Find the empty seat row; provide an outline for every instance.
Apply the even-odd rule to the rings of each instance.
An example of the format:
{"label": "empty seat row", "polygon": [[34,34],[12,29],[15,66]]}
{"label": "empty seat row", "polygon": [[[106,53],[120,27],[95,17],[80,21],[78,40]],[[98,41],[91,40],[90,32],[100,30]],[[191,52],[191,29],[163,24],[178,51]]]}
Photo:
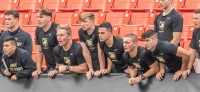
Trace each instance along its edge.
{"label": "empty seat row", "polygon": [[[32,11],[36,11],[41,7],[46,7],[56,11],[125,11],[129,10],[134,11],[161,11],[159,4],[160,4],[160,0],[5,0],[0,0],[0,11],[6,10],[9,9],[16,9],[20,11],[28,11],[28,10]],[[176,9],[180,9],[182,11],[190,11],[200,6],[200,1],[198,0],[173,0],[173,5]]]}

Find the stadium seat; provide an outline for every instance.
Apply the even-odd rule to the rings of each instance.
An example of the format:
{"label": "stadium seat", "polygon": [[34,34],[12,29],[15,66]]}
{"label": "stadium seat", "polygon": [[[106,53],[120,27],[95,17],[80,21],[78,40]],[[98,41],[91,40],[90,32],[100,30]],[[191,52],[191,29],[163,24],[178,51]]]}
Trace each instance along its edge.
{"label": "stadium seat", "polygon": [[185,40],[184,43],[185,41],[184,46],[184,50],[185,48],[188,52],[190,49],[190,47],[189,47],[191,40]]}
{"label": "stadium seat", "polygon": [[89,6],[90,2],[90,0],[68,0],[66,6],[65,5],[64,9],[58,9],[61,11],[80,11],[81,12],[83,8],[87,8]]}
{"label": "stadium seat", "polygon": [[[163,10],[161,9],[160,8],[160,0],[139,0],[137,5],[136,9],[132,8],[132,10],[141,11],[147,11],[154,12],[152,11],[160,12]],[[173,4],[172,4],[175,9],[182,8],[184,6],[185,0],[173,0]]]}
{"label": "stadium seat", "polygon": [[56,13],[55,22],[59,24],[68,24],[69,25],[78,24],[80,14],[76,12],[62,12],[60,13]]}
{"label": "stadium seat", "polygon": [[67,0],[44,0],[43,7],[49,8],[51,10],[58,12],[59,9],[62,9],[66,6]]}
{"label": "stadium seat", "polygon": [[19,0],[0,0],[1,4],[0,2],[0,11],[4,11],[10,9],[17,9],[19,4]]}
{"label": "stadium seat", "polygon": [[144,25],[145,26],[150,25],[154,25],[154,20],[156,16],[156,14],[155,13],[151,13],[139,12],[135,12],[131,14],[131,24],[134,25]]}
{"label": "stadium seat", "polygon": [[200,7],[200,0],[185,0],[185,7],[181,9],[179,9],[180,11],[185,12],[193,12],[196,8]]}
{"label": "stadium seat", "polygon": [[[38,26],[37,17],[37,13],[32,13],[31,16],[29,23],[30,24],[26,26]],[[55,17],[55,13],[52,13],[52,20],[54,23]]]}
{"label": "stadium seat", "polygon": [[192,12],[186,12],[182,14],[183,20],[184,18],[184,23],[182,24],[187,25],[194,25],[193,18],[194,13]]}
{"label": "stadium seat", "polygon": [[97,11],[95,12],[100,11],[106,12],[104,11],[108,12],[113,4],[114,2],[114,0],[91,0],[91,2],[89,6],[83,9],[83,11],[94,11],[92,12]]}
{"label": "stadium seat", "polygon": [[19,15],[20,13],[19,18],[19,25],[28,25],[30,20],[31,15],[30,14],[29,12],[20,12]]}
{"label": "stadium seat", "polygon": [[106,13],[102,12],[93,12],[93,13],[95,16],[95,24],[98,25],[105,21],[106,19]]}
{"label": "stadium seat", "polygon": [[138,46],[140,46],[144,47],[144,41],[138,40]]}
{"label": "stadium seat", "polygon": [[113,11],[127,11],[132,7],[136,6],[137,5],[137,1],[139,0],[115,0],[113,5],[111,9]]}
{"label": "stadium seat", "polygon": [[194,26],[190,25],[184,25],[183,28],[181,38],[183,40],[191,40],[192,39],[193,29],[194,31]]}
{"label": "stadium seat", "polygon": [[117,26],[112,26],[112,34],[115,36],[119,36],[120,28],[120,27],[116,25]]}
{"label": "stadium seat", "polygon": [[138,3],[136,7],[131,7],[131,10],[135,11],[148,12],[152,12],[154,8],[155,7],[159,7],[159,0],[138,0]]}
{"label": "stadium seat", "polygon": [[146,30],[154,30],[154,25],[147,25],[146,28]]}
{"label": "stadium seat", "polygon": [[136,35],[137,35],[138,39],[141,40],[141,36],[144,31],[145,31],[145,27],[142,25],[124,25],[120,28],[120,32],[119,35],[122,39],[126,34],[132,33]]}
{"label": "stadium seat", "polygon": [[0,26],[4,25],[5,17],[4,13],[2,13],[4,12],[0,13]]}
{"label": "stadium seat", "polygon": [[83,26],[79,25],[72,25],[74,26],[70,26],[72,33],[72,39],[75,41],[79,41],[79,39],[78,30]]}
{"label": "stadium seat", "polygon": [[20,0],[18,11],[31,11],[35,12],[37,9],[38,11],[40,7],[42,7],[44,0]]}
{"label": "stadium seat", "polygon": [[3,25],[0,25],[0,30],[7,30],[7,27]]}
{"label": "stadium seat", "polygon": [[124,24],[129,24],[131,16],[130,13],[116,12],[109,12],[111,13],[107,13],[106,17],[106,21],[111,23],[113,25],[117,25],[122,26]]}

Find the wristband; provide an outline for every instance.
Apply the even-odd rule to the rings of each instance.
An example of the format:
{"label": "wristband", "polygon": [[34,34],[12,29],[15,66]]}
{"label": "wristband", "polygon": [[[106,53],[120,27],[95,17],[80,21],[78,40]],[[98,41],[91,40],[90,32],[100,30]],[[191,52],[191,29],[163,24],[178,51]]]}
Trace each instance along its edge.
{"label": "wristband", "polygon": [[67,64],[66,67],[66,71],[69,71],[70,68]]}
{"label": "wristband", "polygon": [[145,77],[142,73],[141,75],[141,79],[144,80],[145,78]]}

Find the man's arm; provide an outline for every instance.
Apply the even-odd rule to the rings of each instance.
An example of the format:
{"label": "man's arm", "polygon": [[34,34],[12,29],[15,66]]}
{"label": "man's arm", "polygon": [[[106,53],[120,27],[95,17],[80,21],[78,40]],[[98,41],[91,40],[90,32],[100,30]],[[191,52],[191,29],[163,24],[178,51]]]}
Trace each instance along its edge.
{"label": "man's arm", "polygon": [[173,40],[172,38],[171,43],[177,46],[178,46],[181,40],[181,32],[173,32]]}
{"label": "man's arm", "polygon": [[37,71],[41,71],[41,67],[43,59],[43,54],[42,49],[40,45],[36,45],[36,67]]}
{"label": "man's arm", "polygon": [[181,70],[185,70],[187,67],[190,57],[190,53],[186,50],[180,47],[179,46],[176,54],[176,55],[182,58],[182,65]]}
{"label": "man's arm", "polygon": [[105,58],[104,53],[101,48],[99,42],[97,46],[98,50],[98,58],[100,66],[100,69],[101,71],[105,69]]}
{"label": "man's arm", "polygon": [[[71,66],[61,65],[57,66],[59,67],[59,73],[86,73],[88,69],[87,66],[87,64],[85,63],[81,63],[83,64],[80,64],[76,66]],[[69,67],[68,70],[67,69],[66,71],[67,67]]]}
{"label": "man's arm", "polygon": [[84,42],[80,42],[83,52],[83,56],[86,62],[89,69],[89,71],[94,71],[92,63],[91,55],[85,43]]}
{"label": "man's arm", "polygon": [[30,76],[31,76],[32,72],[36,70],[36,66],[34,61],[32,59],[30,55],[29,56],[27,52],[26,54],[22,55],[25,57],[23,57],[21,63],[22,61],[22,66],[24,70],[18,72],[14,75],[18,78],[16,79],[22,78],[26,78]]}
{"label": "man's arm", "polygon": [[32,39],[30,35],[31,34],[28,34],[25,40],[26,40],[24,44],[24,49],[28,51],[31,56],[32,54],[32,47],[33,49],[32,45],[33,47],[32,43]]}
{"label": "man's arm", "polygon": [[188,64],[190,56],[190,53],[184,49],[180,47],[178,47],[176,55],[182,58],[182,65],[181,70],[176,71],[173,77],[173,81],[177,81],[184,72],[184,69],[185,71]]}

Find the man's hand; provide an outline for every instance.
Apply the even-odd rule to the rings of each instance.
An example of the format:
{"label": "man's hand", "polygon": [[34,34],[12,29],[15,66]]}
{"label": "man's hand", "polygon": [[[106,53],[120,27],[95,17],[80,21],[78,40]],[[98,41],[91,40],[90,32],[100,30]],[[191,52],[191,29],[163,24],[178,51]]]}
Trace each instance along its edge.
{"label": "man's hand", "polygon": [[17,79],[17,78],[14,74],[11,78],[12,81],[16,81]]}
{"label": "man's hand", "polygon": [[102,72],[99,70],[97,71],[95,71],[94,76],[98,77],[101,76]]}
{"label": "man's hand", "polygon": [[175,73],[173,77],[173,80],[174,82],[178,80],[179,80],[179,79],[183,72],[184,71],[180,70],[176,72]]}
{"label": "man's hand", "polygon": [[7,70],[6,70],[2,73],[4,73],[4,75],[8,77],[9,76],[11,76],[11,73]]}
{"label": "man's hand", "polygon": [[103,75],[108,74],[110,73],[110,69],[102,69],[101,72]]}
{"label": "man's hand", "polygon": [[50,70],[48,73],[48,77],[51,78],[52,78],[59,72],[56,70]]}
{"label": "man's hand", "polygon": [[86,72],[86,76],[88,80],[91,80],[92,79],[92,75],[94,75],[94,71],[92,70],[88,70],[90,71]]}
{"label": "man's hand", "polygon": [[129,69],[128,71],[128,67],[126,70],[124,70],[125,73],[130,74]]}
{"label": "man's hand", "polygon": [[183,70],[182,77],[185,79],[187,79],[188,75],[192,72],[190,71],[192,70],[188,69],[184,71]]}
{"label": "man's hand", "polygon": [[38,77],[41,73],[41,70],[37,70],[33,72],[32,75],[35,79],[38,79]]}
{"label": "man's hand", "polygon": [[141,76],[140,76],[133,78],[133,77],[129,79],[129,84],[132,85],[140,83],[142,80]]}
{"label": "man's hand", "polygon": [[165,72],[165,70],[160,70],[156,75],[156,79],[160,81],[163,80]]}

